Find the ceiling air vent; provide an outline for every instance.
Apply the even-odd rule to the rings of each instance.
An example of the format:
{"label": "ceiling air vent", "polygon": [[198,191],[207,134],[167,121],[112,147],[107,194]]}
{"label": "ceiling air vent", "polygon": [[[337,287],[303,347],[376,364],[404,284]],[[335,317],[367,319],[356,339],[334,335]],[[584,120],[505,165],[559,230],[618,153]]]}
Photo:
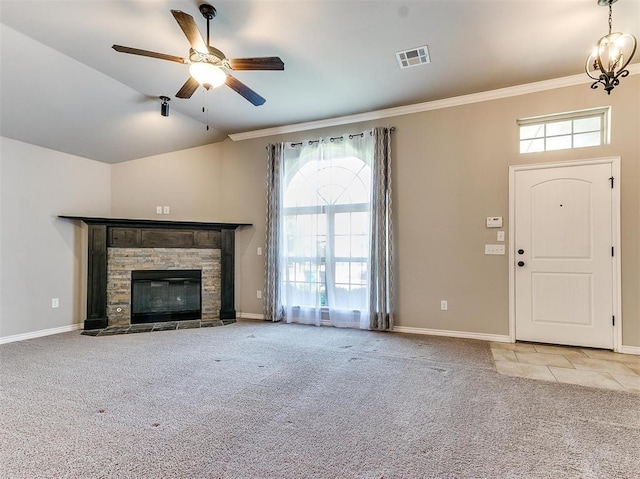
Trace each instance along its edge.
{"label": "ceiling air vent", "polygon": [[427,46],[425,45],[408,50],[395,53],[400,67],[401,68],[406,68],[419,65],[430,63],[430,59]]}

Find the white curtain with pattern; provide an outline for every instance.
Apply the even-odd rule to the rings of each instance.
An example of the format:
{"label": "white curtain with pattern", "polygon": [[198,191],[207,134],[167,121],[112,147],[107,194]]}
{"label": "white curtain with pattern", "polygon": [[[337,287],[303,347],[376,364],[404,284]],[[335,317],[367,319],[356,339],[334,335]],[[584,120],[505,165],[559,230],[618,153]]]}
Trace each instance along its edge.
{"label": "white curtain with pattern", "polygon": [[269,170],[267,225],[267,274],[265,315],[267,319],[320,325],[324,323],[340,327],[387,330],[393,327],[391,294],[392,290],[390,198],[391,191],[388,129],[378,129],[356,135],[269,146],[268,164]]}

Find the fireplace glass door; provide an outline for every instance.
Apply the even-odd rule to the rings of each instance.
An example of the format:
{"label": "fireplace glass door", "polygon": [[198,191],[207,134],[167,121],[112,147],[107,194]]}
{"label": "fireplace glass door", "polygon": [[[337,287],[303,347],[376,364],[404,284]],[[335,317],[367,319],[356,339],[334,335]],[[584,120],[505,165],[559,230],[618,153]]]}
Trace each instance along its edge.
{"label": "fireplace glass door", "polygon": [[140,270],[132,272],[131,324],[157,322],[201,319],[201,270]]}

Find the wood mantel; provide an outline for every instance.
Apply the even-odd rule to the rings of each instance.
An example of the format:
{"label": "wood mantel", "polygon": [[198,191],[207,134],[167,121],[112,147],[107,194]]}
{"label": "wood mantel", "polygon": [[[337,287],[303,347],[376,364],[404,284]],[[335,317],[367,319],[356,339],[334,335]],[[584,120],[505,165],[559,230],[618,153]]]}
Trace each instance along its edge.
{"label": "wood mantel", "polygon": [[107,308],[107,247],[153,248],[204,248],[221,250],[221,300],[220,319],[224,322],[233,322],[236,317],[234,302],[234,272],[235,230],[239,227],[252,225],[245,223],[176,221],[93,217],[61,215],[58,218],[81,221],[88,225],[88,264],[87,287],[87,317],[84,323],[84,329],[100,329],[108,327]]}

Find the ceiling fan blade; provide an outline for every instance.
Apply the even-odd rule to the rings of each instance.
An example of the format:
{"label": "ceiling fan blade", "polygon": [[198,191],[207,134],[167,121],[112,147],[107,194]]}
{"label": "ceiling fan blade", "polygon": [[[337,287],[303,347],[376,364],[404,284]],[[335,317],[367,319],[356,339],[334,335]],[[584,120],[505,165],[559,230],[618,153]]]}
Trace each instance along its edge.
{"label": "ceiling fan blade", "polygon": [[230,67],[234,70],[284,70],[284,62],[278,57],[257,57],[253,58],[246,58],[228,59]]}
{"label": "ceiling fan blade", "polygon": [[188,63],[188,60],[184,58],[176,56],[150,51],[134,48],[118,45],[113,45],[112,48],[119,52],[149,57],[172,61],[180,63]]}
{"label": "ceiling fan blade", "polygon": [[203,53],[207,52],[207,46],[202,37],[192,16],[181,11],[177,10],[171,10],[171,12],[181,28],[190,43],[192,48],[198,52]]}
{"label": "ceiling fan blade", "polygon": [[186,82],[176,94],[175,97],[180,98],[187,99],[191,97],[196,90],[200,85],[194,78],[190,76]]}
{"label": "ceiling fan blade", "polygon": [[228,74],[227,73],[226,85],[227,85],[254,105],[259,106],[265,103],[266,99],[264,98],[234,77]]}

